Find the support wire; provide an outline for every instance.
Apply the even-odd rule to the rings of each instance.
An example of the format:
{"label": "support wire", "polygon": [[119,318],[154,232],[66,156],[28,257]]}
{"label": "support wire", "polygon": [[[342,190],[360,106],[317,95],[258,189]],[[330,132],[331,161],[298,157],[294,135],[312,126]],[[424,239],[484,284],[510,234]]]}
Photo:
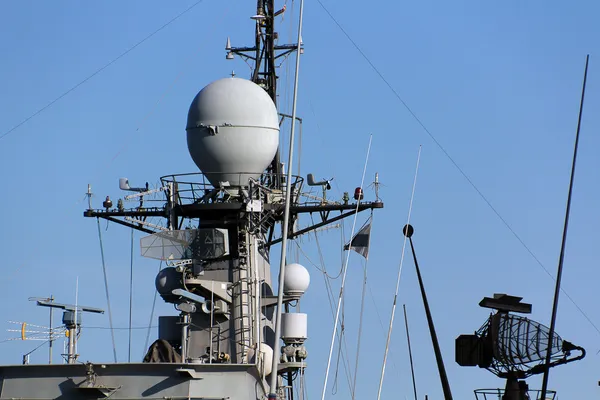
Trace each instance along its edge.
{"label": "support wire", "polygon": [[131,235],[130,258],[130,277],[129,300],[129,326],[128,349],[128,362],[131,362],[131,353],[132,331],[132,322],[133,312],[132,314],[133,306],[133,272],[134,250],[134,230],[135,229],[131,228]]}
{"label": "support wire", "polygon": [[[359,322],[357,344],[356,357],[355,364],[354,377],[352,389],[352,400],[355,400],[356,396],[356,387],[358,375],[359,358],[362,333],[363,319],[364,313],[365,297],[367,286],[367,276],[368,256],[368,252],[365,258],[365,263],[363,269],[363,284],[361,298],[361,303],[359,317]],[[373,210],[371,210],[371,215],[368,222],[371,224],[371,230],[373,223]],[[368,249],[370,246],[370,240],[371,236],[369,233],[367,247]],[[350,240],[352,241],[352,237]],[[351,251],[350,249],[347,251]]]}
{"label": "support wire", "polygon": [[101,256],[103,274],[104,280],[105,292],[107,303],[108,315],[112,341],[114,362],[117,363],[117,358],[116,345],[113,326],[112,313],[109,293],[108,282],[106,267],[101,229],[100,222],[99,218],[97,218],[97,224]]}
{"label": "support wire", "polygon": [[[329,352],[328,360],[322,392],[321,400],[324,400],[327,387],[327,384],[335,340],[336,336],[341,305],[347,272],[348,263],[349,261],[351,252],[349,251],[346,256],[342,271],[342,279],[334,321],[334,325]],[[369,143],[361,180],[361,189],[364,185],[364,183],[366,172],[372,141],[372,133],[369,139]],[[360,203],[360,196],[357,201],[350,237],[353,238],[356,226],[356,222],[358,215],[358,210]]]}
{"label": "support wire", "polygon": [[[144,352],[143,354],[145,355],[148,348],[149,339],[153,320],[155,311],[157,296],[158,293],[155,289],[153,300],[150,317],[147,329],[144,348]],[[161,260],[159,264],[158,272],[160,272],[162,268],[163,261]]]}

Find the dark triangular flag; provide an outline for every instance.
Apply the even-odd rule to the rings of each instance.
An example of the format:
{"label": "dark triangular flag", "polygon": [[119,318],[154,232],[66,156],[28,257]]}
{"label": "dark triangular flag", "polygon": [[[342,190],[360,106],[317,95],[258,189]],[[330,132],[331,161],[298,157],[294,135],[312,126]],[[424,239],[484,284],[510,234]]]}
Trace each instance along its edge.
{"label": "dark triangular flag", "polygon": [[360,254],[367,259],[369,249],[370,241],[371,221],[369,220],[352,239],[349,244],[345,245],[345,250],[353,250]]}

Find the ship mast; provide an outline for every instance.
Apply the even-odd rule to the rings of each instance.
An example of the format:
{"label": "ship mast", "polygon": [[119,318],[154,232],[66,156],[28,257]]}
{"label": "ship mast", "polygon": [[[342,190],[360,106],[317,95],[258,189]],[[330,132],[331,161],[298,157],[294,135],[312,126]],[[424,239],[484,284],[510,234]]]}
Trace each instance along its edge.
{"label": "ship mast", "polygon": [[[277,104],[277,77],[275,61],[279,58],[288,55],[297,49],[297,44],[293,44],[275,45],[278,35],[275,31],[275,17],[281,14],[285,11],[285,7],[277,11],[274,10],[274,0],[257,0],[257,14],[251,18],[256,21],[255,38],[255,43],[253,47],[231,47],[228,42],[227,51],[228,49],[227,59],[234,59],[234,54],[254,61],[254,68],[251,79],[255,83],[265,89],[275,104]],[[279,148],[268,170],[268,172],[281,177],[282,170],[280,160],[280,152]],[[281,187],[281,182],[273,179],[272,186],[277,188]]]}
{"label": "ship mast", "polygon": [[[303,345],[307,335],[307,314],[289,311],[289,307],[303,295],[310,281],[308,271],[299,264],[285,265],[285,241],[364,211],[384,207],[381,201],[362,201],[362,188],[358,188],[357,203],[303,200],[303,177],[291,175],[291,148],[293,144],[293,123],[290,142],[290,164],[285,177],[280,160],[279,133],[283,117],[301,121],[295,114],[295,105],[291,117],[276,110],[277,96],[276,60],[297,51],[299,56],[303,51],[299,33],[296,44],[277,44],[278,36],[274,29],[275,20],[286,8],[275,11],[274,0],[257,0],[257,14],[251,17],[256,22],[254,42],[251,47],[232,47],[229,37],[225,48],[228,61],[238,56],[253,66],[250,80],[224,78],[211,83],[199,92],[190,105],[186,129],[189,153],[199,169],[199,173],[162,176],[160,187],[152,189],[148,186],[132,187],[126,177],[119,180],[119,188],[131,193],[118,200],[116,209],[108,196],[103,209],[88,208],[83,216],[104,219],[148,233],[141,241],[142,256],[163,260],[167,265],[156,277],[156,288],[165,302],[174,304],[180,316],[159,316],[159,338],[147,353],[147,362],[179,362],[193,364],[220,364],[241,365],[254,364],[258,369],[262,390],[272,398],[292,398],[283,392],[291,390],[295,372],[304,371],[307,352]],[[270,255],[271,246],[282,243],[281,273],[277,296],[273,292]],[[317,213],[321,219],[300,230],[295,223],[301,215]],[[308,174],[307,184],[325,191],[331,188],[329,181],[315,181],[313,174]],[[176,349],[168,359],[162,359],[158,349],[165,341]],[[148,217],[160,217],[166,220],[164,226],[148,222]],[[134,201],[134,208],[126,208],[124,201]],[[280,235],[274,234],[280,223],[283,230]],[[287,375],[288,385],[281,384]]]}

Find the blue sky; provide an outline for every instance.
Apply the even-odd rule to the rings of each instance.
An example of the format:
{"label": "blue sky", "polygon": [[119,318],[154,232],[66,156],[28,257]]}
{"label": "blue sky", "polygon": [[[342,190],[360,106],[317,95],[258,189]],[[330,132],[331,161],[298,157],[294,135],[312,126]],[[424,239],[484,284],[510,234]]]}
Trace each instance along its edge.
{"label": "blue sky", "polygon": [[[328,0],[323,3],[412,110],[553,276],[557,265],[585,54],[592,54],[562,287],[598,327],[600,314],[595,304],[598,278],[599,171],[597,110],[600,105],[598,4],[593,1],[473,1],[369,2]],[[95,221],[82,218],[88,182],[92,185],[96,207],[106,195],[119,198],[118,177],[127,176],[131,182],[156,184],[161,175],[197,171],[187,152],[184,129],[188,105],[201,87],[234,71],[240,77],[248,77],[249,69],[241,60],[226,62],[224,48],[228,35],[235,47],[251,43],[253,2],[205,1],[0,141],[0,155],[3,259],[1,324],[13,328],[6,320],[45,324],[48,312],[27,301],[28,297],[54,294],[59,302],[74,302],[77,276],[80,304],[106,307]],[[413,217],[416,247],[455,398],[471,398],[473,388],[504,385],[487,371],[459,367],[454,362],[454,337],[477,330],[489,314],[476,303],[497,291],[518,295],[533,304],[532,319],[549,324],[554,281],[501,222],[331,20],[318,2],[306,1],[303,39],[306,49],[301,65],[298,113],[303,118],[302,173],[335,178],[330,198],[359,185],[369,134],[374,134],[368,169],[369,180],[379,171],[386,208],[375,215],[369,273],[372,297],[368,296],[357,398],[375,397],[386,337],[376,313],[388,324],[417,150],[423,146]],[[0,136],[112,60],[195,2],[190,0],[103,2],[5,0],[0,3]],[[552,370],[550,385],[563,398],[590,398],[598,394],[600,334],[563,294],[557,321],[557,333],[589,351],[585,360]],[[320,396],[332,325],[322,277],[308,260],[301,258],[312,274],[312,285],[301,304],[310,321],[308,384],[309,397]],[[419,393],[442,397],[413,265],[405,262],[398,301],[408,306]],[[102,223],[115,326],[128,326],[130,231]],[[395,325],[383,398],[411,396],[411,382],[401,314]],[[140,258],[136,250],[134,290],[134,327],[147,326],[154,290],[157,262]],[[110,335],[106,316],[85,315],[80,350],[82,360],[111,361]],[[345,309],[349,359],[354,360],[362,272],[359,256],[351,255]],[[329,271],[340,268],[340,229],[318,234]],[[290,1],[279,29],[281,42],[293,42],[299,3]],[[4,342],[0,363],[18,363],[36,342]],[[280,69],[280,108],[289,112],[293,64]],[[135,329],[133,358],[142,357],[146,330]],[[127,359],[127,330],[116,331],[119,360]],[[300,241],[310,259],[319,260],[314,237]],[[336,397],[349,398],[344,373],[340,371]],[[159,314],[173,314],[175,310],[159,301]],[[34,362],[46,361],[44,349],[31,355]],[[539,378],[529,380],[531,388],[539,386]]]}

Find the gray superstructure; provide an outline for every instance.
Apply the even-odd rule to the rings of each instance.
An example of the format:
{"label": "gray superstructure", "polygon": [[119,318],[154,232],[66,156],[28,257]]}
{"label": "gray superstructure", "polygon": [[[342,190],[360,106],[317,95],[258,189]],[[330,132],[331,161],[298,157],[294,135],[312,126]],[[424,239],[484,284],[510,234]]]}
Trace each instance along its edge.
{"label": "gray superstructure", "polygon": [[[142,363],[80,363],[75,343],[81,330],[81,314],[87,309],[70,304],[63,317],[64,328],[70,335],[68,352],[62,365],[20,365],[0,366],[0,399],[228,399],[237,400],[264,399],[271,392],[281,399],[291,399],[295,381],[304,371],[308,354],[306,346],[308,319],[306,314],[296,313],[291,305],[299,300],[309,286],[310,278],[305,268],[297,264],[288,264],[283,288],[275,288],[271,281],[270,247],[281,242],[280,226],[285,214],[286,187],[290,188],[290,229],[286,236],[290,239],[362,211],[383,207],[383,202],[362,202],[363,190],[358,188],[352,203],[346,193],[342,202],[327,201],[325,195],[330,186],[328,181],[316,182],[309,173],[308,184],[323,191],[323,199],[303,195],[303,177],[293,176],[289,184],[279,157],[279,128],[285,116],[275,108],[276,90],[275,60],[300,48],[297,44],[279,45],[275,43],[274,19],[278,14],[272,0],[259,0],[256,17],[256,44],[252,47],[234,48],[227,42],[227,59],[236,55],[252,59],[256,64],[251,79],[225,78],[207,85],[191,102],[186,128],[189,153],[201,172],[161,177],[160,187],[131,187],[127,179],[121,179],[119,185],[126,195],[114,203],[107,195],[102,209],[87,208],[84,217],[100,218],[147,233],[141,240],[142,256],[163,260],[166,266],[156,276],[156,289],[164,301],[175,305],[179,316],[160,316],[158,334]],[[280,338],[275,337],[277,290],[284,290]],[[305,212],[321,216],[310,226],[298,230],[297,219]],[[277,373],[277,387],[271,390],[267,378]],[[148,217],[161,217],[165,224],[154,224],[147,221]],[[277,371],[271,371],[273,356],[279,360]]]}

